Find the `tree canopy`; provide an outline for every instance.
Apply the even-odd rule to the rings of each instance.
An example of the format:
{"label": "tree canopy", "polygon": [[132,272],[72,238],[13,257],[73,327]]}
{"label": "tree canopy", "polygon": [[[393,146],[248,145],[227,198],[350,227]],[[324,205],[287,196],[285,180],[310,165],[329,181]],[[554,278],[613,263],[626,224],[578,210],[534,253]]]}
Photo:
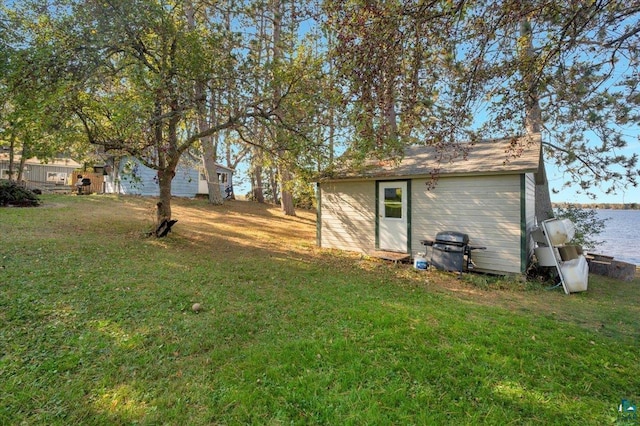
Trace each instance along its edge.
{"label": "tree canopy", "polygon": [[[46,11],[40,15],[34,15],[32,2],[24,2],[12,9],[0,8],[0,25],[3,31],[0,40],[0,138],[13,147],[12,151],[21,154],[23,162],[27,157],[36,156],[46,160],[63,151],[70,153],[81,160],[88,144],[82,142],[81,130],[69,115],[59,107],[66,90],[65,77],[55,65],[55,57],[60,54],[60,46],[51,43],[51,32],[47,30],[49,16]],[[20,178],[21,167],[15,166],[18,171],[11,170],[11,179]]]}
{"label": "tree canopy", "polygon": [[[608,192],[638,183],[637,154],[625,151],[628,141],[638,138],[640,91],[638,55],[640,0],[583,2],[483,0],[303,1],[295,0],[30,0],[0,8],[0,54],[1,80],[0,131],[5,142],[12,138],[43,153],[59,150],[80,138],[114,152],[132,155],[158,172],[163,204],[158,217],[170,218],[170,188],[176,166],[185,153],[204,149],[209,157],[220,155],[211,139],[224,134],[227,140],[249,147],[256,178],[266,169],[278,172],[280,191],[287,192],[294,184],[287,182],[326,167],[333,160],[338,140],[351,156],[398,156],[410,144],[429,144],[443,150],[460,150],[460,142],[542,131],[547,159],[564,171],[568,183],[590,194],[597,186]],[[236,149],[244,156],[249,148]]]}
{"label": "tree canopy", "polygon": [[[473,140],[483,137],[521,134],[527,131],[541,131],[544,135],[547,157],[565,171],[570,185],[577,183],[584,192],[602,184],[607,192],[638,183],[637,154],[621,152],[631,138],[637,138],[640,123],[638,81],[639,2],[489,1],[441,1],[405,0],[378,2],[352,0],[344,2],[326,2],[327,23],[337,34],[334,52],[346,88],[345,98],[355,116],[355,140],[374,141],[377,149],[409,143],[431,144],[447,149],[456,149],[455,141],[462,139]],[[539,108],[536,126],[530,126]]]}
{"label": "tree canopy", "polygon": [[[281,128],[299,135],[304,134],[294,108],[283,109],[285,100],[291,97],[300,100],[310,85],[302,83],[308,67],[302,72],[291,72],[307,62],[302,55],[296,55],[284,66],[255,63],[251,52],[254,35],[228,25],[230,19],[245,19],[251,5],[225,1],[207,3],[203,2],[142,0],[110,1],[76,0],[67,2],[61,12],[53,14],[49,24],[48,43],[56,48],[54,71],[57,83],[67,81],[64,95],[59,96],[61,108],[78,119],[90,143],[103,147],[106,151],[135,156],[145,165],[157,171],[160,190],[159,219],[171,218],[170,200],[171,184],[178,163],[185,153],[196,148],[204,140],[224,130],[233,130],[242,135],[251,122],[258,121],[274,129]],[[288,141],[282,150],[264,140],[251,142],[270,152],[279,152],[281,157],[295,147]]]}

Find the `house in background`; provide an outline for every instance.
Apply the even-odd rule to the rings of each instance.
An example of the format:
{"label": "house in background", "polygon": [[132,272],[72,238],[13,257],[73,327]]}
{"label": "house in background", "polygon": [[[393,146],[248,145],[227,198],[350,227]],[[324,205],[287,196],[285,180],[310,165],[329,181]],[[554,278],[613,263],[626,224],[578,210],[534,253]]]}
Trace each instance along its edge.
{"label": "house in background", "polygon": [[[22,176],[25,186],[31,189],[39,189],[45,192],[57,191],[66,192],[71,191],[71,182],[74,171],[83,166],[70,158],[55,158],[45,161],[35,158],[26,159]],[[0,179],[9,179],[9,153],[0,153]],[[20,162],[20,155],[14,155],[14,178],[17,177],[17,168]]]}
{"label": "house in background", "polygon": [[[340,167],[318,179],[317,188],[318,211],[317,232],[319,246],[369,254],[379,250],[406,253],[413,257],[426,251],[420,240],[433,239],[441,231],[453,231],[468,234],[471,244],[487,248],[472,252],[476,270],[491,273],[524,273],[529,265],[535,247],[531,234],[537,223],[535,215],[535,196],[536,176],[542,176],[544,169],[540,155],[542,147],[540,135],[516,138],[480,141],[469,147],[468,155],[444,158],[432,147],[408,147],[400,162],[370,160],[359,168]],[[432,172],[439,168],[437,181],[431,182]]]}
{"label": "house in background", "polygon": [[[224,198],[227,194],[227,191],[233,192],[233,175],[235,171],[234,169],[224,166],[218,163],[216,163],[217,172],[220,189],[222,195]],[[198,191],[198,195],[208,195],[209,192],[204,167],[200,167],[199,170]]]}
{"label": "house in background", "polygon": [[[159,186],[157,178],[157,171],[144,165],[138,160],[132,157],[111,158],[105,167],[104,192],[111,193],[150,196],[159,196]],[[172,196],[193,198],[199,195],[208,195],[208,189],[203,167],[183,163],[179,165],[172,183]],[[223,198],[225,195],[225,188],[233,186],[233,169],[217,164],[217,171]]]}

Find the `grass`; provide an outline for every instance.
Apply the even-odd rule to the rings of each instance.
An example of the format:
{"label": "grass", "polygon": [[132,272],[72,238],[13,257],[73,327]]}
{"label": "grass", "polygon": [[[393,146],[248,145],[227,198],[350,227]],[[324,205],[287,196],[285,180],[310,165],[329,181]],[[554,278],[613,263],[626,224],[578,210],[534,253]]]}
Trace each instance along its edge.
{"label": "grass", "polygon": [[[589,292],[567,296],[538,284],[523,284],[514,279],[469,275],[461,281],[449,274],[421,271],[315,247],[315,214],[301,211],[297,218],[283,218],[276,208],[238,201],[215,207],[198,200],[175,200],[174,215],[179,221],[167,239],[145,237],[153,225],[154,199],[99,196],[45,196],[42,208],[0,208],[0,424],[191,424],[330,424],[571,424],[582,425],[625,424],[616,411],[622,397],[640,404],[640,323],[640,279],[628,284],[591,275]],[[196,301],[204,307],[198,314],[190,310]]]}

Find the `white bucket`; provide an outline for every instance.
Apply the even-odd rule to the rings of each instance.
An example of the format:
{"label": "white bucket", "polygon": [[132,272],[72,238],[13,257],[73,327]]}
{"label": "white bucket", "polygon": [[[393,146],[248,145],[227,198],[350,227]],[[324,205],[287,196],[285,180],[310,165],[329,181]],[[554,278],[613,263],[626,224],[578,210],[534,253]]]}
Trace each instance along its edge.
{"label": "white bucket", "polygon": [[414,258],[414,268],[420,270],[426,270],[427,268],[427,262],[426,258],[422,255],[416,255]]}
{"label": "white bucket", "polygon": [[537,259],[540,266],[556,266],[556,259],[554,255],[553,248],[545,246],[541,246],[534,249],[535,255]]}

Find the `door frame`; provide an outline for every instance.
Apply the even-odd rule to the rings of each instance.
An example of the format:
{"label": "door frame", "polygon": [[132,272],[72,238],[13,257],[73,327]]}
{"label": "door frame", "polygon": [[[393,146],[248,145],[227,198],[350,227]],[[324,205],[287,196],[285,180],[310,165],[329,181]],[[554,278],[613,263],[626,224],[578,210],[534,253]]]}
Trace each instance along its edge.
{"label": "door frame", "polygon": [[411,229],[412,210],[411,205],[411,179],[397,179],[393,180],[376,180],[375,183],[375,246],[376,250],[380,250],[380,184],[385,183],[404,182],[406,185],[406,227],[406,245],[404,253],[411,253],[411,246],[412,242]]}

